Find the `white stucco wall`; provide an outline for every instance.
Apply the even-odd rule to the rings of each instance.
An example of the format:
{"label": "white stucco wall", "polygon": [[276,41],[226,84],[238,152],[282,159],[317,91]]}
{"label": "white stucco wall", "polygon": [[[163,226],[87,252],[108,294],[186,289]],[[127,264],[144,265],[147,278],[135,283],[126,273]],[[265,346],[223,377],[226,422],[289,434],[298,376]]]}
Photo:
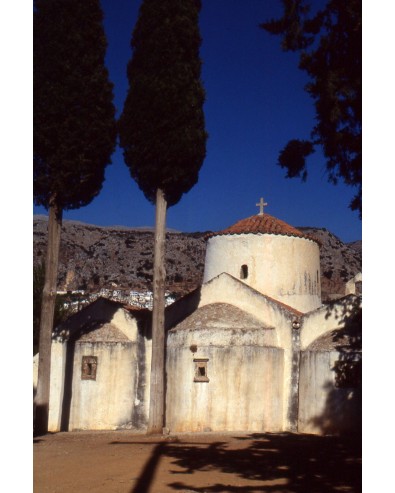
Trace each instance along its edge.
{"label": "white stucco wall", "polygon": [[[283,402],[282,395],[283,369],[283,350],[261,345],[265,337],[262,330],[200,329],[198,330],[177,330],[169,333],[167,351],[167,408],[166,424],[172,432],[231,431],[278,431],[282,429]],[[208,358],[207,367],[208,382],[194,382],[196,358]],[[196,343],[198,349],[196,353],[192,353],[189,346]]]}
{"label": "white stucco wall", "polygon": [[137,322],[135,318],[129,313],[123,309],[119,309],[112,315],[111,323],[123,332],[131,341],[137,341],[138,331]]}
{"label": "white stucco wall", "polygon": [[343,328],[351,315],[361,307],[361,303],[360,298],[349,294],[348,296],[340,299],[327,305],[324,305],[318,309],[306,315],[303,319],[303,324],[301,330],[301,350],[305,349],[317,338],[329,331]]}
{"label": "white stucco wall", "polygon": [[[213,237],[208,240],[203,283],[225,272],[238,279],[262,293],[305,313],[315,309],[321,305],[319,245],[315,242],[304,238],[267,234],[243,234],[239,235],[226,235]],[[241,265],[248,265],[248,275],[247,279],[241,279]]]}
{"label": "white stucco wall", "polygon": [[357,289],[356,288],[356,283],[358,282],[362,282],[362,274],[361,272],[357,274],[354,277],[348,281],[345,286],[345,294],[356,294]]}
{"label": "white stucco wall", "polygon": [[229,303],[252,315],[263,322],[265,326],[275,327],[275,334],[276,346],[284,350],[283,357],[283,374],[282,391],[283,399],[282,415],[283,430],[290,430],[290,424],[288,410],[290,404],[291,394],[292,362],[292,320],[302,314],[298,312],[293,313],[285,310],[275,303],[267,299],[254,289],[227,274],[220,274],[219,276],[202,285],[198,307],[217,302]]}
{"label": "white stucco wall", "polygon": [[[51,348],[51,376],[49,418],[49,431],[54,432],[61,430],[65,414],[69,414],[68,429],[82,429],[101,430],[123,427],[143,429],[148,419],[149,405],[151,354],[151,340],[147,340],[144,333],[139,334],[136,319],[128,312],[122,308],[117,308],[101,299],[96,305],[92,304],[85,312],[79,312],[73,323],[70,318],[65,330],[79,330],[87,321],[104,320],[121,331],[126,336],[121,342],[103,340],[89,341],[81,339],[75,342],[74,352],[71,356],[69,343],[60,337],[53,340]],[[96,380],[81,380],[82,356],[96,356],[98,360]],[[33,388],[37,385],[38,354],[33,361]],[[72,383],[71,392],[67,380],[72,372]]]}
{"label": "white stucco wall", "polygon": [[[115,429],[132,422],[136,387],[137,355],[135,343],[80,343],[76,342],[75,349],[73,371],[73,381],[69,431],[78,429],[103,430]],[[98,362],[96,380],[81,380],[81,368],[82,356],[97,356]]]}
{"label": "white stucco wall", "polygon": [[335,384],[336,375],[334,369],[336,361],[342,360],[338,351],[304,351],[301,356],[299,390],[299,410],[298,431],[302,433],[327,434],[343,431],[359,430],[361,423],[362,403],[361,389],[349,388],[337,388]]}

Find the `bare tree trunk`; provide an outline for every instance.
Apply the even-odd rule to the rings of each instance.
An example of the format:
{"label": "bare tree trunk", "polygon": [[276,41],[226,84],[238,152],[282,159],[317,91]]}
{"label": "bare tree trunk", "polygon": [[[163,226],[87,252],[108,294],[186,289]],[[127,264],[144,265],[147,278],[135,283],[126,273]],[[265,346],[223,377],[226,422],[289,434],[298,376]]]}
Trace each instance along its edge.
{"label": "bare tree trunk", "polygon": [[40,323],[39,356],[37,391],[35,399],[36,408],[34,434],[45,434],[48,430],[49,400],[50,388],[51,348],[57,281],[60,240],[60,236],[62,223],[62,210],[56,205],[55,200],[51,200],[49,209],[48,230],[48,238],[46,259],[45,282],[43,291]]}
{"label": "bare tree trunk", "polygon": [[164,379],[165,371],[164,321],[165,299],[165,240],[166,222],[167,202],[162,190],[158,188],[156,196],[156,210],[154,256],[153,297],[152,332],[152,355],[150,385],[150,397],[149,418],[147,434],[163,433],[164,419],[165,383]]}

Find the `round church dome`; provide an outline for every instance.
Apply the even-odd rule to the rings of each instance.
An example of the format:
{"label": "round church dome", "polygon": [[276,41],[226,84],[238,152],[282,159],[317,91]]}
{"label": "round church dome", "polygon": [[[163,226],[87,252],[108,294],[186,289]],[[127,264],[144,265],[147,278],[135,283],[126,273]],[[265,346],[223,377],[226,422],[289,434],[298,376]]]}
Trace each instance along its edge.
{"label": "round church dome", "polygon": [[320,272],[320,263],[319,244],[318,240],[302,232],[279,219],[265,213],[261,213],[244,219],[221,231],[210,234],[208,238],[203,283],[225,272],[245,283],[258,291],[290,306],[302,312],[308,312],[321,306]]}

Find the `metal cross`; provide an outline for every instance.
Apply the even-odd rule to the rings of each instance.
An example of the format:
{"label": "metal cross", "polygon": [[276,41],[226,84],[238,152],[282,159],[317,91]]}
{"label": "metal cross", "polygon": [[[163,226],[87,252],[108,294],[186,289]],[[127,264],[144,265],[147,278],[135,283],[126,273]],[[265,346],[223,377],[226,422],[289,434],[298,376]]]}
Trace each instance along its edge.
{"label": "metal cross", "polygon": [[258,215],[263,215],[264,211],[264,206],[267,206],[268,204],[264,202],[264,200],[261,196],[260,201],[260,202],[255,205],[259,207],[260,207],[260,211]]}

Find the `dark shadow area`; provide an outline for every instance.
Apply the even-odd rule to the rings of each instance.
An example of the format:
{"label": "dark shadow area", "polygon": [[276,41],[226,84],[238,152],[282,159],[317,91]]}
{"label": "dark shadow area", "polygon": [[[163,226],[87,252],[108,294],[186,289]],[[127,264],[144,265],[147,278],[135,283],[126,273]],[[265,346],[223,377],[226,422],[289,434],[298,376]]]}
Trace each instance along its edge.
{"label": "dark shadow area", "polygon": [[312,423],[319,428],[323,434],[344,433],[361,433],[362,425],[362,313],[361,298],[352,295],[327,306],[326,318],[332,317],[342,328],[336,329],[316,340],[314,348],[315,352],[333,351],[337,352],[337,359],[330,369],[334,374],[334,379],[328,379],[321,388],[327,397],[324,410],[320,415],[310,419]]}
{"label": "dark shadow area", "polygon": [[135,486],[131,491],[131,493],[144,493],[148,492],[151,484],[154,478],[154,475],[158,465],[159,460],[163,453],[167,443],[162,443],[157,444],[151,456],[137,482]]}
{"label": "dark shadow area", "polygon": [[37,431],[40,430],[46,430],[48,421],[49,409],[47,405],[34,405],[34,414],[33,433],[33,437],[42,436],[48,433],[47,431]]}
{"label": "dark shadow area", "polygon": [[165,308],[165,331],[168,331],[187,317],[195,311],[198,307],[201,295],[201,287],[199,287],[189,293],[170,305]]}
{"label": "dark shadow area", "polygon": [[[161,456],[173,459],[172,463],[182,471],[170,470],[169,474],[174,474],[176,481],[166,484],[175,491],[214,492],[237,492],[316,493],[332,493],[336,491],[343,491],[351,493],[358,493],[362,491],[361,470],[361,440],[359,436],[323,436],[287,433],[273,434],[258,434],[236,437],[236,442],[218,441],[211,443],[197,443],[179,440],[158,442],[137,483],[130,493],[141,493],[148,492],[153,480]],[[231,474],[236,484],[221,482],[202,487],[194,485],[192,474],[198,471],[206,471]],[[237,477],[250,482],[247,486],[237,486]],[[239,441],[252,441],[247,447],[241,449]],[[111,442],[118,445],[123,444],[128,446],[127,442]],[[134,443],[149,444],[149,442],[128,442]],[[265,481],[265,485],[258,484]]]}
{"label": "dark shadow area", "polygon": [[69,431],[69,426],[70,417],[72,394],[73,377],[74,369],[73,371],[74,364],[75,342],[75,338],[76,337],[72,336],[67,343],[66,352],[66,357],[64,379],[64,386],[62,406],[61,413],[61,418],[60,431]]}
{"label": "dark shadow area", "polygon": [[61,341],[73,339],[77,340],[81,336],[95,330],[101,324],[110,323],[113,316],[118,309],[123,306],[122,304],[114,301],[103,298],[99,298],[78,312],[72,315],[65,321],[56,327],[53,332],[53,338]]}
{"label": "dark shadow area", "polygon": [[175,490],[192,489],[199,492],[242,492],[255,491],[293,493],[332,493],[343,488],[354,493],[361,491],[360,446],[354,440],[349,441],[336,437],[321,437],[312,435],[274,434],[254,434],[249,437],[254,439],[253,444],[246,449],[238,450],[229,450],[221,444],[213,444],[203,450],[192,447],[168,447],[166,453],[175,458],[175,463],[185,468],[186,471],[206,468],[217,469],[222,472],[236,474],[240,477],[248,480],[274,482],[282,480],[280,484],[260,486],[228,486],[224,484],[216,484],[209,487],[199,488],[180,482],[170,484]]}

